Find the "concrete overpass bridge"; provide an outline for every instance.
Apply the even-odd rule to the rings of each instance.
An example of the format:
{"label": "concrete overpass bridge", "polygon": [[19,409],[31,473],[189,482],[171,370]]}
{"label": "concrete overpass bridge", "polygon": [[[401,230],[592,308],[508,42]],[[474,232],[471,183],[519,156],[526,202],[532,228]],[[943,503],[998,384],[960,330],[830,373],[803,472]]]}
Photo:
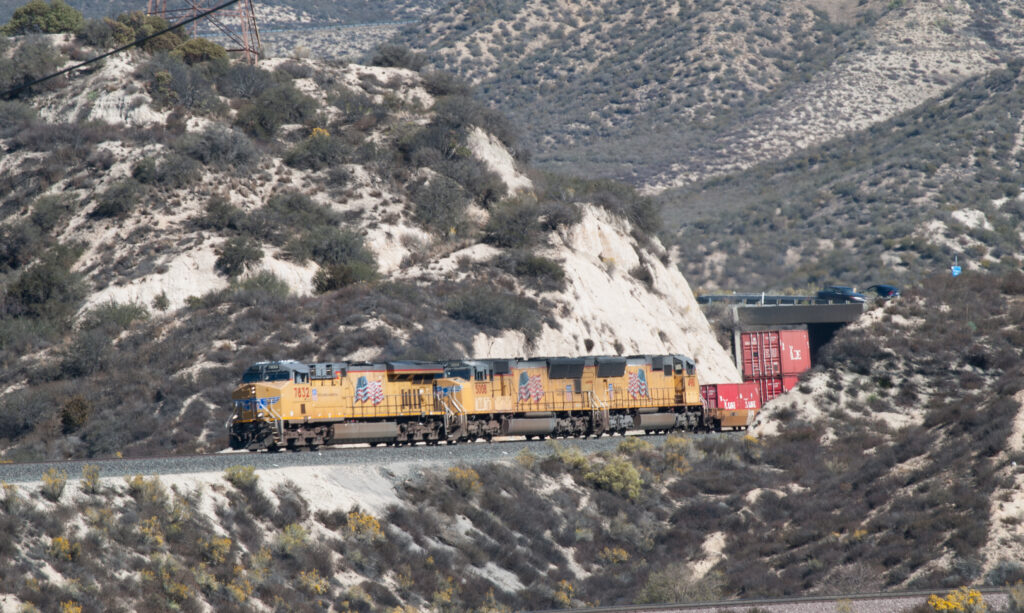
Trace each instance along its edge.
{"label": "concrete overpass bridge", "polygon": [[808,333],[812,363],[816,362],[820,348],[831,340],[837,330],[854,321],[863,313],[867,306],[863,303],[831,302],[811,296],[798,296],[758,294],[700,295],[697,302],[704,304],[717,302],[731,304],[732,318],[733,344],[737,364],[741,363],[741,350],[740,333],[746,332],[781,329],[806,329]]}

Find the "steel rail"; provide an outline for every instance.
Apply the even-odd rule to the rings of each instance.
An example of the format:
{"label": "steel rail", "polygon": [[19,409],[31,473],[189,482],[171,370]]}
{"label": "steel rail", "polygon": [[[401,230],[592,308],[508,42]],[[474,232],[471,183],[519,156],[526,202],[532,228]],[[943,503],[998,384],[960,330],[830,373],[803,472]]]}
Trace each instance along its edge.
{"label": "steel rail", "polygon": [[[944,593],[962,586],[945,586],[927,590],[914,590],[910,591],[836,595],[823,595],[777,598],[765,598],[700,602],[603,606],[568,610],[579,612],[607,613],[630,612],[711,609],[751,609],[761,607],[795,604],[807,604],[846,601],[887,600],[918,598],[926,598],[934,594]],[[986,587],[971,587],[984,595],[1005,594],[1009,592],[1009,587],[984,586]],[[566,609],[541,610],[534,613],[565,613]]]}

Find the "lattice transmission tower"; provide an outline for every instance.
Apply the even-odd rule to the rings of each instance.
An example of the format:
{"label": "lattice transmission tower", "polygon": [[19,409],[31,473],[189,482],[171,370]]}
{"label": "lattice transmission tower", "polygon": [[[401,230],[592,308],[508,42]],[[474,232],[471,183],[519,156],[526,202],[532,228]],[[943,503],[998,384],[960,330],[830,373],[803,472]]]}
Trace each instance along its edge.
{"label": "lattice transmission tower", "polygon": [[[214,30],[213,35],[227,38],[230,42],[224,46],[228,52],[241,54],[248,63],[255,65],[261,52],[261,43],[252,0],[239,0],[232,5],[216,11],[189,24],[193,37],[198,35],[200,24]],[[206,12],[219,6],[221,2],[208,2],[204,0],[172,0],[172,6],[168,9],[168,0],[147,0],[147,14],[163,17],[171,24]]]}

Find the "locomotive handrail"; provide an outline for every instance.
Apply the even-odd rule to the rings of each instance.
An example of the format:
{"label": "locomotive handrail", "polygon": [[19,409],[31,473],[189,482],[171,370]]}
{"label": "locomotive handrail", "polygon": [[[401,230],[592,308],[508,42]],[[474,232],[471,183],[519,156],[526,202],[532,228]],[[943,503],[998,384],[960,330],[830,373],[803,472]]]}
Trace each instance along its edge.
{"label": "locomotive handrail", "polygon": [[272,403],[267,403],[266,408],[261,410],[273,420],[279,438],[284,438],[283,418],[272,408]]}

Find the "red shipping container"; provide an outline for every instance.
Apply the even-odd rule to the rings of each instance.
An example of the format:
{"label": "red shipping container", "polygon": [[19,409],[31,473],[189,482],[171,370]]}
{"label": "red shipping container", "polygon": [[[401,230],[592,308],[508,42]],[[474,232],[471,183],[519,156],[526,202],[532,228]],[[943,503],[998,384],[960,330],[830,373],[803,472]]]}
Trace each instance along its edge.
{"label": "red shipping container", "polygon": [[761,404],[758,386],[755,382],[733,383],[701,385],[701,395],[707,407],[717,409],[730,410],[759,409]]}
{"label": "red shipping container", "polygon": [[757,379],[750,382],[757,385],[761,402],[762,405],[787,392],[797,385],[799,378],[795,375],[787,375],[780,377],[769,377]]}
{"label": "red shipping container", "polygon": [[741,350],[742,368],[744,379],[748,380],[786,375],[797,375],[811,369],[808,332],[804,330],[774,330],[769,331],[741,333]]}

